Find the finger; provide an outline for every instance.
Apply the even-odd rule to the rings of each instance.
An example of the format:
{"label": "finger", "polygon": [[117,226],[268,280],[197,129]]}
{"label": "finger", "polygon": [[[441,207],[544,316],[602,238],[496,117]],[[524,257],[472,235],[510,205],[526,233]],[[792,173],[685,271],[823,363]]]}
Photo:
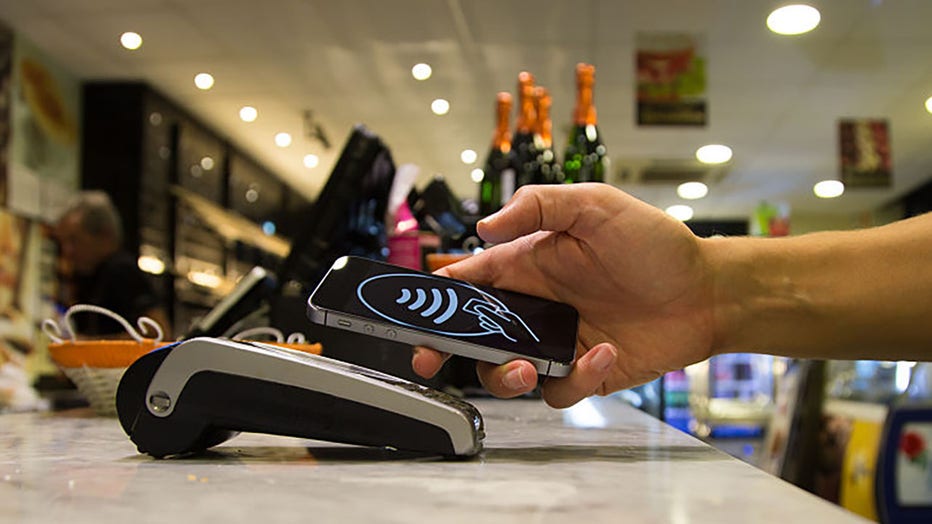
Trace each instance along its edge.
{"label": "finger", "polygon": [[480,221],[477,225],[477,231],[484,240],[494,243],[504,243],[537,231],[547,231],[566,232],[579,238],[583,232],[582,228],[589,227],[590,220],[608,211],[603,204],[611,196],[625,195],[618,190],[604,184],[575,184],[571,185],[533,185],[520,188],[502,210]]}
{"label": "finger", "polygon": [[522,360],[515,360],[502,365],[495,365],[483,362],[477,362],[477,371],[480,382],[487,391],[500,398],[511,398],[533,391],[537,384],[537,371],[532,363]]}
{"label": "finger", "polygon": [[511,323],[511,320],[499,313],[499,311],[487,305],[480,304],[475,306],[475,309],[481,313],[485,314],[489,319],[493,321],[496,319],[506,324]]}
{"label": "finger", "polygon": [[555,379],[548,379],[542,387],[542,395],[549,406],[557,408],[563,408],[571,406],[580,400],[601,391],[602,386],[608,377],[618,357],[618,350],[612,345],[608,343],[603,343],[595,346],[576,362],[572,372],[566,377]]}
{"label": "finger", "polygon": [[445,362],[450,358],[450,354],[440,352],[426,347],[418,346],[413,349],[412,362],[412,369],[420,376],[424,378],[432,378],[442,367]]}

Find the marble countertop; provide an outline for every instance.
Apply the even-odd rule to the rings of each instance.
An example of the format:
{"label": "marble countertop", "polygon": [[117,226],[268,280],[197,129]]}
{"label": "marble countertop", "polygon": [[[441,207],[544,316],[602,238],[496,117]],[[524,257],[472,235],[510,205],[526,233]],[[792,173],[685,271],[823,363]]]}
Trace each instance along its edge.
{"label": "marble countertop", "polygon": [[342,522],[523,523],[570,522],[708,523],[866,522],[861,518],[749,466],[610,397],[586,400],[570,410],[552,410],[539,401],[474,400],[486,423],[485,450],[473,461],[449,461],[405,455],[397,452],[262,435],[240,435],[202,457],[160,460],[138,454],[115,419],[96,417],[84,410],[57,413],[0,415],[0,520],[7,522],[67,522],[72,524],[114,522]]}

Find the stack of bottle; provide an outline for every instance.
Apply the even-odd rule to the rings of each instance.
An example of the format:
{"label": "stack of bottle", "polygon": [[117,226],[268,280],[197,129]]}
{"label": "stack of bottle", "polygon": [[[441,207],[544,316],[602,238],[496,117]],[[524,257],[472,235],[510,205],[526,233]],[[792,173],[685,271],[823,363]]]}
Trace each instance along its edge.
{"label": "stack of bottle", "polygon": [[595,67],[581,62],[576,68],[577,97],[573,115],[573,127],[567,142],[562,163],[557,159],[553,145],[551,112],[552,100],[547,89],[536,85],[533,75],[524,71],[518,75],[517,98],[517,116],[513,134],[510,125],[510,117],[515,102],[509,92],[498,92],[496,107],[496,124],[491,148],[484,164],[479,196],[480,214],[485,215],[493,213],[502,207],[519,187],[529,184],[550,184],[604,181],[607,160],[606,151],[597,127],[597,118],[593,95]]}

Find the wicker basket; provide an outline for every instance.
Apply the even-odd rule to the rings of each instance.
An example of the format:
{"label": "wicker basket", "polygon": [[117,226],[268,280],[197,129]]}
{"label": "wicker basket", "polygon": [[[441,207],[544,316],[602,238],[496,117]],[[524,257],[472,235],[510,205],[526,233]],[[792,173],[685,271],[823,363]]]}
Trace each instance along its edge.
{"label": "wicker basket", "polygon": [[120,380],[127,367],[140,357],[166,343],[149,339],[140,341],[126,340],[72,341],[50,344],[49,349],[52,358],[66,376],[74,383],[78,390],[88,401],[97,414],[105,416],[116,416],[115,396]]}
{"label": "wicker basket", "polygon": [[[43,322],[43,330],[53,341],[48,348],[52,359],[88,401],[96,413],[106,416],[116,416],[115,396],[121,378],[127,367],[140,357],[155,349],[169,343],[162,340],[162,331],[159,325],[147,317],[141,317],[137,322],[140,331],[156,333],[154,338],[145,338],[124,319],[110,310],[90,305],[74,305],[66,312],[61,321],[63,328],[53,320],[48,319]],[[122,340],[76,340],[76,333],[71,316],[82,312],[105,315],[120,323],[132,339]]]}
{"label": "wicker basket", "polygon": [[[123,318],[106,309],[88,305],[75,305],[67,311],[62,320],[63,329],[51,319],[43,322],[43,329],[53,341],[48,348],[53,360],[67,377],[75,384],[78,390],[88,401],[97,414],[105,416],[116,416],[116,392],[123,374],[128,367],[140,357],[171,342],[162,340],[161,328],[150,319],[142,316],[137,323],[141,331],[155,331],[156,338],[145,338]],[[70,316],[80,312],[89,312],[108,316],[120,323],[132,338],[124,340],[74,340],[74,328]],[[274,339],[263,343],[319,355],[323,349],[320,343],[308,344],[300,334],[293,334],[286,339],[279,330],[272,328],[254,328],[235,335],[234,339],[246,339],[264,336]],[[72,340],[65,339],[64,331]]]}

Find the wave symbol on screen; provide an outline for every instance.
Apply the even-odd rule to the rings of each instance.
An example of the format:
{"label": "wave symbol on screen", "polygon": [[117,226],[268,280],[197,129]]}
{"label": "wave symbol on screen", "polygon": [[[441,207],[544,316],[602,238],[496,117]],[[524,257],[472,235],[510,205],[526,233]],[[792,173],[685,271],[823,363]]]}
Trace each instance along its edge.
{"label": "wave symbol on screen", "polygon": [[437,315],[432,321],[435,325],[441,325],[452,317],[457,311],[459,304],[456,292],[450,288],[446,288],[442,291],[436,288],[425,289],[420,287],[413,290],[407,288],[402,288],[400,297],[394,301],[411,311],[418,312],[421,317],[430,318]]}

